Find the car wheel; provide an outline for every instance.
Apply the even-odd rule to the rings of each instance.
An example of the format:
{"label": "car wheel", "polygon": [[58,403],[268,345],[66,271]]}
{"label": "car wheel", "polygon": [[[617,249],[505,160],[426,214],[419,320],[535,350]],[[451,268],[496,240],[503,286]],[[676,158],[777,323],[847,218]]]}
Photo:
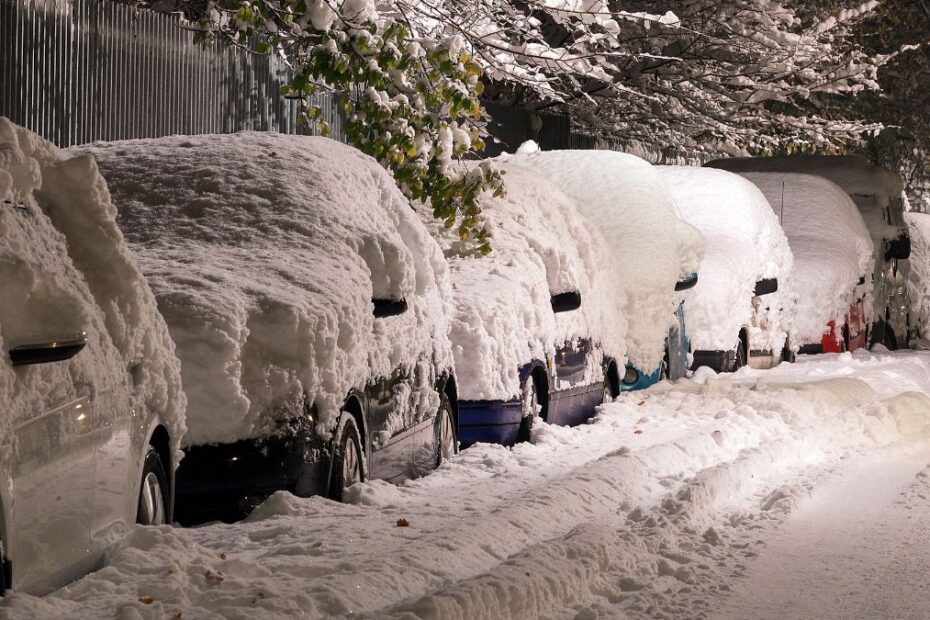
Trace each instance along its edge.
{"label": "car wheel", "polygon": [[746,365],[746,355],[744,343],[741,338],[736,350],[736,356],[734,362],[734,372],[738,370]]}
{"label": "car wheel", "polygon": [[897,340],[894,332],[892,328],[886,324],[883,331],[882,339],[882,343],[887,349],[892,350],[897,350]]}
{"label": "car wheel", "polygon": [[343,501],[345,490],[357,483],[364,481],[363,456],[358,429],[353,415],[343,412],[338,427],[339,431],[335,439],[331,471],[332,471],[329,489],[329,498],[337,501]]}
{"label": "car wheel", "polygon": [[842,341],[841,345],[844,352],[849,351],[850,341],[850,333],[848,324],[844,324],[842,331]]}
{"label": "car wheel", "polygon": [[791,363],[796,363],[796,355],[791,349],[790,344],[790,340],[786,338],[781,354],[781,361]]}
{"label": "car wheel", "polygon": [[604,385],[603,384],[602,404],[607,404],[613,402],[614,398],[613,392],[609,378],[605,376]]}
{"label": "car wheel", "polygon": [[517,442],[526,442],[530,441],[535,421],[539,414],[538,392],[536,386],[534,377],[529,375],[524,384],[521,402],[522,414],[520,428],[518,432]]}
{"label": "car wheel", "polygon": [[660,380],[670,380],[670,351],[668,346],[666,345],[663,358],[662,364],[662,368],[660,374]]}
{"label": "car wheel", "polygon": [[168,489],[167,478],[162,461],[158,453],[153,447],[149,446],[143,466],[137,510],[136,523],[144,525],[159,525],[167,523]]}
{"label": "car wheel", "polygon": [[437,452],[436,465],[437,467],[458,453],[458,438],[454,421],[453,413],[447,397],[443,396],[442,401],[437,417]]}

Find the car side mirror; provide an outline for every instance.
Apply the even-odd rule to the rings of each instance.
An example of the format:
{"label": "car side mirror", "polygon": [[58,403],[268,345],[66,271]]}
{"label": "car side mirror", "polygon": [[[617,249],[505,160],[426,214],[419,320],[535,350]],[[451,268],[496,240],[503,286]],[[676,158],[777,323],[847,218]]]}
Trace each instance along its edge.
{"label": "car side mirror", "polygon": [[903,234],[894,240],[886,241],[885,260],[898,259],[900,260],[909,258],[911,251],[911,242],[908,234]]}
{"label": "car side mirror", "polygon": [[674,291],[684,291],[693,288],[698,282],[698,273],[692,273],[675,283]]}
{"label": "car side mirror", "polygon": [[79,337],[69,340],[58,340],[50,342],[17,346],[10,349],[9,354],[13,366],[20,366],[49,363],[67,360],[78,354],[86,345],[86,334],[82,333]]}
{"label": "car side mirror", "polygon": [[558,313],[576,310],[581,306],[581,296],[579,292],[573,291],[553,295],[551,298],[551,305],[554,313]]}
{"label": "car side mirror", "polygon": [[766,278],[756,282],[754,292],[754,296],[761,296],[773,293],[778,290],[778,283],[777,278]]}
{"label": "car side mirror", "polygon": [[375,318],[382,318],[400,315],[408,310],[408,305],[405,299],[382,299],[372,298],[373,308],[373,314]]}

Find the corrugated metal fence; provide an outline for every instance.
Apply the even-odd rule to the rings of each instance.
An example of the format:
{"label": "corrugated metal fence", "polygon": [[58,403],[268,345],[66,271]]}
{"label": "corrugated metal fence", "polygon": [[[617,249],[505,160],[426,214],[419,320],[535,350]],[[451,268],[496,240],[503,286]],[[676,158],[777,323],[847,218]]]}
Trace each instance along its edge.
{"label": "corrugated metal fence", "polygon": [[[193,33],[183,28],[178,18],[106,0],[0,0],[0,113],[63,147],[98,140],[112,140],[177,134],[220,133],[246,129],[311,133],[297,123],[297,103],[280,97],[279,90],[287,81],[287,68],[278,58],[256,55],[235,47],[221,46],[211,49],[193,44]],[[314,101],[324,109],[324,119],[330,123],[333,137],[342,138],[339,105],[327,95]]]}

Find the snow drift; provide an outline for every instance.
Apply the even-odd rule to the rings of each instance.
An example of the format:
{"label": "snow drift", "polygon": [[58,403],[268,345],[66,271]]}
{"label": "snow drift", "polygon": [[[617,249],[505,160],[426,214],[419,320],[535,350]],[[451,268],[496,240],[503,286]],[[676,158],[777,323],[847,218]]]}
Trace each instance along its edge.
{"label": "snow drift", "polygon": [[674,292],[675,283],[683,276],[698,271],[703,252],[701,235],[678,217],[675,205],[661,177],[649,163],[635,156],[611,151],[534,151],[525,148],[520,154],[500,158],[538,170],[575,201],[577,208],[607,239],[610,251],[609,269],[616,272],[625,297],[623,313],[628,323],[627,352],[630,363],[647,372],[657,368],[662,359],[668,328],[676,322],[674,315],[680,297]]}
{"label": "snow drift", "polygon": [[[269,433],[275,419],[298,412],[306,400],[318,407],[318,432],[327,437],[349,390],[400,368],[428,362],[441,369],[453,366],[445,316],[449,302],[448,271],[440,251],[384,169],[359,151],[325,138],[246,132],[232,135],[186,136],[96,144],[90,147],[110,185],[124,234],[138,253],[179,351],[185,388],[190,400],[186,444],[228,442]],[[406,299],[411,310],[400,316],[374,320],[372,298]],[[438,395],[426,390],[436,401],[419,403],[423,407],[438,407]],[[431,381],[431,372],[420,372],[422,381]]]}
{"label": "snow drift", "polygon": [[[551,359],[557,346],[582,337],[601,344],[605,353],[623,364],[625,348],[625,323],[622,310],[623,295],[610,264],[608,247],[601,234],[579,216],[571,200],[539,174],[520,166],[503,164],[506,195],[498,198],[486,194],[481,199],[493,250],[488,256],[473,256],[455,234],[433,219],[429,207],[422,206],[418,209],[427,226],[432,226],[449,260],[455,308],[450,323],[460,398],[468,400],[508,400],[520,396],[518,369],[529,361]],[[550,302],[552,294],[580,291],[582,302],[579,310],[554,314]],[[591,372],[600,374],[600,368],[591,368]]]}
{"label": "snow drift", "polygon": [[[681,166],[658,166],[658,170],[666,181],[685,220],[699,229],[704,236],[706,248],[697,286],[690,292],[686,306],[688,331],[694,350],[730,350],[735,349],[741,328],[748,327],[750,350],[770,350],[776,355],[780,352],[788,332],[793,329],[795,299],[791,279],[793,260],[787,239],[764,195],[749,182],[732,173],[705,168]],[[756,282],[766,278],[778,278],[779,291],[752,301]]]}
{"label": "snow drift", "polygon": [[[842,188],[823,177],[804,174],[747,172],[740,174],[756,185],[768,199],[774,209],[781,214],[783,228],[795,257],[794,282],[798,295],[798,314],[796,324],[796,344],[819,342],[830,321],[835,320],[837,325],[842,325],[851,304],[861,297],[870,297],[872,288],[871,276],[874,264],[873,245],[860,211]],[[866,299],[864,320],[870,323],[871,303]]]}
{"label": "snow drift", "polygon": [[[0,450],[11,450],[10,435],[12,428],[80,396],[77,385],[92,385],[100,394],[112,388],[131,394],[135,405],[158,413],[167,425],[175,450],[184,431],[186,400],[181,388],[180,364],[154,298],[115,221],[115,211],[105,184],[92,157],[62,151],[47,141],[0,116],[0,338],[0,401],[3,405],[0,420]],[[14,346],[78,336],[83,330],[89,343],[82,352],[68,361],[14,369],[6,352]],[[135,362],[136,390],[129,389],[127,368]]]}

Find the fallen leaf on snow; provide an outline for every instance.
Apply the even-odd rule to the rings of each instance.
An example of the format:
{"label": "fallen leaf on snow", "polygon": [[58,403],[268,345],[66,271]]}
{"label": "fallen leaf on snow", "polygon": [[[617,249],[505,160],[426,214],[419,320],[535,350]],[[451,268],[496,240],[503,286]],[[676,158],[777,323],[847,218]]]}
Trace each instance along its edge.
{"label": "fallen leaf on snow", "polygon": [[153,597],[148,596],[144,596],[137,599],[144,604],[149,605],[153,603],[154,601]]}
{"label": "fallen leaf on snow", "polygon": [[407,519],[403,518],[399,518],[396,522],[396,526],[399,527],[407,527],[409,526],[409,522]]}

